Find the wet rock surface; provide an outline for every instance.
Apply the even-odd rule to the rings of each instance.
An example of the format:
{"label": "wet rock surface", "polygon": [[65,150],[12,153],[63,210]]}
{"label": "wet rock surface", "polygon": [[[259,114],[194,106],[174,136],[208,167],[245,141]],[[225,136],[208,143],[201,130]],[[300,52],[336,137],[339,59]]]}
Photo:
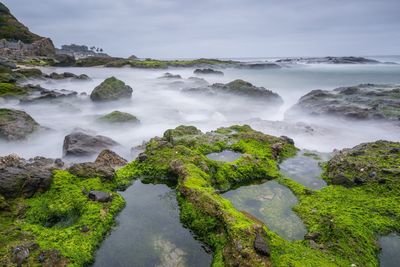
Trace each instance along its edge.
{"label": "wet rock surface", "polygon": [[70,134],[65,137],[63,147],[63,156],[89,156],[98,153],[104,149],[110,148],[110,147],[118,145],[118,143],[110,138],[104,136],[98,135],[92,135],[79,131]]}
{"label": "wet rock surface", "polygon": [[133,92],[132,88],[120,80],[119,80],[114,77],[110,77],[103,82],[93,90],[90,96],[91,100],[95,102],[108,101],[123,99],[127,99],[131,98]]}
{"label": "wet rock surface", "polygon": [[101,202],[108,202],[112,200],[112,198],[111,194],[103,191],[102,191],[93,190],[88,193],[88,198],[94,201]]}
{"label": "wet rock surface", "polygon": [[370,143],[364,143],[349,149],[344,149],[336,153],[332,159],[328,161],[326,170],[327,174],[326,180],[331,184],[347,186],[347,187],[360,186],[366,184],[384,184],[390,181],[398,181],[400,178],[400,143],[385,141],[377,141]]}
{"label": "wet rock surface", "polygon": [[67,169],[70,173],[76,175],[77,177],[88,178],[100,177],[102,180],[109,181],[113,179],[115,175],[114,167],[113,169],[110,165],[105,165],[93,162],[84,162],[86,163],[81,163],[73,164],[72,166]]}
{"label": "wet rock surface", "polygon": [[218,94],[227,94],[239,96],[244,97],[248,97],[256,100],[265,101],[271,104],[277,105],[281,105],[283,102],[282,98],[276,93],[262,87],[257,87],[250,83],[243,80],[238,79],[226,84],[216,83],[212,85],[207,87],[190,88],[186,88],[181,91],[185,93],[196,94],[203,94],[212,96]]}
{"label": "wet rock surface", "polygon": [[288,110],[284,117],[290,119],[295,119],[305,115],[318,116],[325,116],[338,117],[356,120],[381,120],[398,122],[400,119],[400,87],[391,85],[360,84],[356,86],[337,88],[331,91],[323,90],[314,90],[299,99],[297,104]]}
{"label": "wet rock surface", "polygon": [[27,85],[29,86],[25,86],[25,88],[29,89],[30,93],[29,95],[24,97],[20,99],[20,103],[34,103],[43,101],[54,100],[62,98],[66,98],[73,97],[77,96],[77,92],[75,91],[63,89],[57,90],[59,89],[49,90],[41,87],[41,86]]}
{"label": "wet rock surface", "polygon": [[112,123],[125,123],[136,124],[140,123],[139,119],[135,116],[129,113],[118,111],[114,111],[110,113],[102,116],[99,118],[98,119],[99,122]]}
{"label": "wet rock surface", "polygon": [[100,165],[105,166],[118,167],[126,165],[129,162],[111,150],[107,149],[106,149],[102,151],[101,151],[97,158],[96,157],[95,163]]}
{"label": "wet rock surface", "polygon": [[30,115],[25,112],[21,110],[9,109],[0,109],[0,138],[8,140],[20,140],[25,138],[29,135],[38,130],[40,126]]}
{"label": "wet rock surface", "polygon": [[16,197],[20,196],[31,197],[37,192],[42,192],[46,190],[50,187],[52,179],[52,172],[53,170],[62,168],[64,164],[61,160],[57,159],[56,160],[42,157],[38,157],[28,160],[20,158],[16,155],[8,155],[10,156],[0,157],[0,193],[6,197]]}
{"label": "wet rock surface", "polygon": [[194,72],[193,73],[197,75],[219,75],[221,76],[225,74],[221,71],[215,70],[210,68],[206,68],[204,69],[198,69],[194,70]]}
{"label": "wet rock surface", "polygon": [[172,74],[168,72],[166,73],[164,73],[163,76],[159,77],[159,79],[182,79],[181,75],[177,74]]}

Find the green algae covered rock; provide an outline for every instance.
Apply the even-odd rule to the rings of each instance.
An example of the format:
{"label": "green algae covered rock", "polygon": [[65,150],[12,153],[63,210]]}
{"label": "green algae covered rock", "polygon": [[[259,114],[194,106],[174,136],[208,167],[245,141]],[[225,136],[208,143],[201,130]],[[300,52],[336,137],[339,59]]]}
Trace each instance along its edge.
{"label": "green algae covered rock", "polygon": [[132,88],[120,80],[119,80],[114,77],[110,77],[104,81],[98,86],[93,90],[90,96],[91,100],[95,102],[108,101],[117,100],[127,98],[131,98],[133,92]]}
{"label": "green algae covered rock", "polygon": [[354,264],[356,266],[379,266],[378,256],[379,250],[378,237],[400,231],[400,184],[399,168],[400,150],[400,142],[377,141],[370,143],[364,143],[349,149],[343,149],[324,165],[323,177],[330,185],[320,190],[312,191],[286,178],[284,182],[298,196],[300,201],[295,210],[303,220],[309,230],[308,238],[311,246],[324,250],[326,254],[335,259],[336,266],[342,266]]}
{"label": "green algae covered rock", "polygon": [[116,111],[114,111],[110,113],[100,117],[98,120],[101,122],[112,123],[131,123],[136,124],[140,122],[138,118],[137,120],[137,117],[131,114],[124,112]]}
{"label": "green algae covered rock", "polygon": [[389,180],[395,180],[400,183],[400,144],[396,142],[382,141],[383,140],[371,143],[363,143],[351,149],[345,149],[336,154],[327,164],[326,168],[326,179],[329,183],[350,186],[362,185],[368,183],[385,183]]}
{"label": "green algae covered rock", "polygon": [[[259,221],[249,215],[236,210],[230,202],[222,197],[218,192],[228,190],[240,185],[265,179],[274,179],[280,176],[277,164],[279,160],[294,154],[296,150],[292,143],[286,138],[273,137],[253,130],[248,126],[234,126],[207,133],[203,133],[193,126],[180,126],[174,129],[167,130],[161,138],[154,138],[149,141],[144,152],[146,156],[129,164],[124,168],[120,170],[120,175],[141,177],[150,182],[161,182],[177,185],[178,199],[181,211],[181,219],[201,240],[209,245],[214,251],[214,257],[213,266],[270,266],[271,262],[270,256],[271,240],[271,232]],[[227,149],[241,152],[243,156],[232,162],[220,162],[208,159],[206,155],[213,152],[219,152]]]}

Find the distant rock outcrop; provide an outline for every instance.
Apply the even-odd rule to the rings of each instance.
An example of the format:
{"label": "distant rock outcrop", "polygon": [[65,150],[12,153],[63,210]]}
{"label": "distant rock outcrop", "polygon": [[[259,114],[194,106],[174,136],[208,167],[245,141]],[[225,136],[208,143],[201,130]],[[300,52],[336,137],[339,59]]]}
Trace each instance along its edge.
{"label": "distant rock outcrop", "polygon": [[355,57],[351,56],[347,57],[333,57],[329,56],[327,57],[317,57],[295,58],[290,58],[280,59],[275,62],[280,63],[287,63],[292,64],[296,63],[309,64],[375,64],[380,63],[379,61],[362,57]]}
{"label": "distant rock outcrop", "polygon": [[16,58],[30,56],[55,56],[55,49],[52,41],[48,38],[42,37],[29,31],[29,29],[21,23],[11,14],[9,9],[4,4],[0,3],[0,55],[3,56]]}

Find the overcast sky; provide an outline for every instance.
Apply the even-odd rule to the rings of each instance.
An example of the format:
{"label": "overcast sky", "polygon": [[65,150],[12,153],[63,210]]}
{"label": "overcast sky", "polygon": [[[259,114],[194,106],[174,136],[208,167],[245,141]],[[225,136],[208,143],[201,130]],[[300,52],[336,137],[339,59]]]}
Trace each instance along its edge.
{"label": "overcast sky", "polygon": [[142,57],[166,58],[221,57],[306,56],[341,55],[389,55],[400,54],[400,0],[198,0],[194,1],[190,0],[2,0],[17,18],[34,32],[51,38],[56,46],[73,43],[100,46],[109,54],[117,56],[128,56],[133,54]]}

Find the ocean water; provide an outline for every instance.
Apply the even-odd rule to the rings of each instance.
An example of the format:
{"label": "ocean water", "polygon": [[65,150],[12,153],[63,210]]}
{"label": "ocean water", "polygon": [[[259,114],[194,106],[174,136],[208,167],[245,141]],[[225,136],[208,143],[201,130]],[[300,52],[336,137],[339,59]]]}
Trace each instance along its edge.
{"label": "ocean water", "polygon": [[[67,99],[60,103],[20,104],[15,101],[1,103],[3,107],[15,108],[25,110],[42,125],[50,129],[33,135],[26,140],[17,142],[0,142],[0,156],[15,153],[26,158],[37,156],[61,157],[64,137],[77,127],[110,137],[123,145],[115,150],[130,161],[134,156],[130,148],[140,145],[151,137],[162,135],[164,131],[182,124],[196,126],[202,130],[207,131],[234,124],[247,124],[267,134],[291,136],[298,147],[325,152],[353,146],[361,142],[373,141],[383,139],[400,141],[400,132],[397,126],[388,124],[362,123],[349,123],[327,119],[312,123],[308,127],[302,122],[284,122],[284,112],[298,101],[300,97],[314,89],[333,89],[337,87],[368,83],[400,84],[400,65],[331,65],[317,64],[315,65],[297,65],[280,69],[249,70],[243,69],[222,69],[224,76],[203,76],[210,84],[218,82],[226,83],[236,79],[242,79],[271,90],[282,96],[284,103],[280,108],[273,107],[260,101],[255,101],[236,96],[215,97],[207,95],[191,95],[180,92],[182,86],[190,86],[186,79],[194,75],[193,68],[160,70],[147,70],[127,68],[43,68],[44,73],[70,71],[76,74],[85,73],[93,79],[89,81],[60,80],[56,81],[36,80],[29,83],[40,84],[47,89],[70,89],[87,95],[80,95],[75,99]],[[133,97],[129,100],[108,103],[93,103],[88,96],[97,85],[110,76],[114,76],[122,80],[133,88]],[[113,126],[96,123],[98,117],[115,110],[132,113],[139,118],[142,124],[135,126]],[[186,85],[172,80],[158,79],[166,71],[183,76]]]}

